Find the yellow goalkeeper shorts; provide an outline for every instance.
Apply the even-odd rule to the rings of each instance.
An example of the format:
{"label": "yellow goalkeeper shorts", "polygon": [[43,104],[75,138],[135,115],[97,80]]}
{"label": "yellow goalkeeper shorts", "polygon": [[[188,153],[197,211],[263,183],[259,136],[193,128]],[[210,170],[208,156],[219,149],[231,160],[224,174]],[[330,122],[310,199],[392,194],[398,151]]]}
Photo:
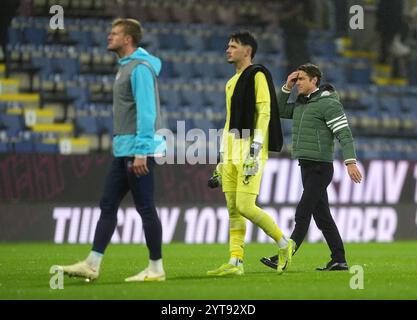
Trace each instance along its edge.
{"label": "yellow goalkeeper shorts", "polygon": [[265,164],[265,160],[260,160],[258,172],[254,176],[250,176],[247,180],[247,185],[245,182],[245,177],[243,173],[243,163],[236,163],[228,162],[223,164],[221,172],[222,180],[222,191],[226,193],[227,192],[240,192],[259,195],[260,187],[263,171]]}

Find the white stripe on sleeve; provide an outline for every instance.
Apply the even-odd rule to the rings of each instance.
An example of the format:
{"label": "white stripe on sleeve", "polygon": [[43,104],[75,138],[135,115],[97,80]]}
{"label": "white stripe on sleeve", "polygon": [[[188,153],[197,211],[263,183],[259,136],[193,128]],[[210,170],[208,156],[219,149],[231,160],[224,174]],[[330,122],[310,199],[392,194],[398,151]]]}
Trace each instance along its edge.
{"label": "white stripe on sleeve", "polygon": [[327,122],[326,124],[329,126],[333,123],[337,121],[342,120],[342,118],[346,117],[347,116],[344,115],[340,116],[334,119]]}
{"label": "white stripe on sleeve", "polygon": [[333,130],[337,127],[343,124],[347,124],[348,123],[347,119],[342,119],[344,120],[339,121],[334,124],[330,126],[329,126],[331,130]]}
{"label": "white stripe on sleeve", "polygon": [[348,125],[347,123],[345,124],[344,124],[335,128],[333,131],[334,134],[342,129],[349,126]]}

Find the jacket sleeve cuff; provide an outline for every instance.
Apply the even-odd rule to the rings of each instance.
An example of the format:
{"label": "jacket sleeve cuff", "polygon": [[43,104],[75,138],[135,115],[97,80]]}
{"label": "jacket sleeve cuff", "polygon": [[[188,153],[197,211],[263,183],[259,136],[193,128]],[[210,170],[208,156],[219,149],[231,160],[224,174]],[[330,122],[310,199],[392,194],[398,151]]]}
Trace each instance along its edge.
{"label": "jacket sleeve cuff", "polygon": [[282,88],[282,92],[286,93],[287,94],[291,93],[291,90],[286,87],[286,86],[285,84]]}
{"label": "jacket sleeve cuff", "polygon": [[354,164],[355,164],[357,163],[356,159],[348,159],[344,161],[345,165]]}

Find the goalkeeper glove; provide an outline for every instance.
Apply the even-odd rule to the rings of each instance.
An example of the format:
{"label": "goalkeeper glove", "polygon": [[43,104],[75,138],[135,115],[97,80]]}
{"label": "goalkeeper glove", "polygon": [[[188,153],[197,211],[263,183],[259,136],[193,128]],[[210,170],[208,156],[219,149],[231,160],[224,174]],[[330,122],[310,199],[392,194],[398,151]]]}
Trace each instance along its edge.
{"label": "goalkeeper glove", "polygon": [[244,183],[247,184],[249,183],[249,178],[252,176],[256,175],[259,169],[258,158],[258,156],[262,148],[262,144],[254,141],[251,145],[250,147],[250,151],[243,165],[243,173],[245,177]]}
{"label": "goalkeeper glove", "polygon": [[219,162],[216,167],[216,168],[213,173],[211,178],[209,179],[208,183],[208,187],[212,189],[218,188],[221,184],[222,169],[223,163],[222,164],[223,159],[222,154],[220,154],[219,161]]}

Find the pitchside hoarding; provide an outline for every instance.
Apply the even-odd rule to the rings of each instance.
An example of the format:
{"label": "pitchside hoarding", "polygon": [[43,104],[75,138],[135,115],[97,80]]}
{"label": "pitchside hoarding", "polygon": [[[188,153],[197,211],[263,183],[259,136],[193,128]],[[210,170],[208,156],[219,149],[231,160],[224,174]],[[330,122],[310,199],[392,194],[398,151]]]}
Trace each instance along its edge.
{"label": "pitchside hoarding", "polygon": [[[34,155],[4,155],[0,159],[0,241],[49,241],[57,243],[91,243],[100,213],[98,206],[105,175],[112,158],[108,155],[80,156]],[[405,161],[375,160],[359,164],[364,176],[364,182],[358,185],[351,182],[343,163],[334,161],[334,179],[328,190],[332,212],[345,242],[386,242],[417,238],[417,163]],[[213,165],[164,165],[157,167],[155,180],[157,188],[156,193],[158,211],[162,222],[164,242],[207,243],[228,243],[228,215],[223,196],[219,190],[207,189],[207,181],[213,170]],[[257,203],[266,209],[286,234],[290,234],[293,228],[295,210],[302,191],[300,174],[297,162],[286,158],[272,158],[267,163]],[[129,195],[122,204],[118,214],[118,225],[112,243],[145,243],[140,218]],[[248,222],[246,238],[248,242],[266,242],[270,241],[264,233]],[[321,233],[312,221],[307,240],[311,242],[323,241]]]}

